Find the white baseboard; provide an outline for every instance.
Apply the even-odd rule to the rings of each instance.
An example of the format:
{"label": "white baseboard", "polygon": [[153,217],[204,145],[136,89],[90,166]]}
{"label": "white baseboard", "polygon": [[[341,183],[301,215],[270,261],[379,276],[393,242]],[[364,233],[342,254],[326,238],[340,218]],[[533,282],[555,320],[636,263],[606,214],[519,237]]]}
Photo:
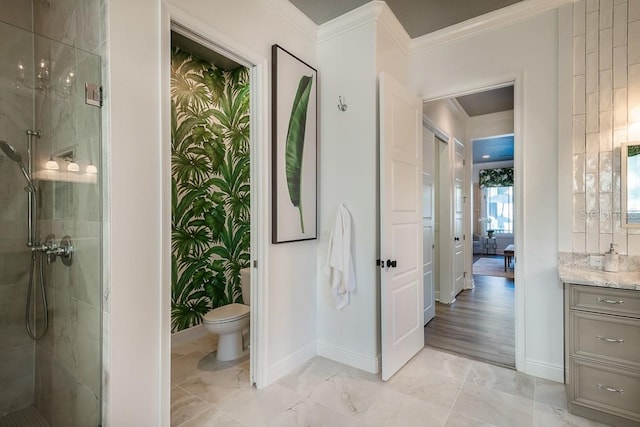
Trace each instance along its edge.
{"label": "white baseboard", "polygon": [[564,382],[564,365],[554,365],[543,362],[527,359],[525,363],[525,369],[524,373],[537,377],[545,379],[562,383]]}
{"label": "white baseboard", "polygon": [[173,333],[171,336],[171,347],[173,348],[176,346],[198,339],[207,335],[208,333],[201,324],[178,332]]}
{"label": "white baseboard", "polygon": [[380,361],[380,357],[371,357],[360,354],[344,349],[332,346],[324,343],[318,342],[317,345],[317,354],[328,359],[368,372],[376,374],[379,372]]}
{"label": "white baseboard", "polygon": [[271,384],[283,377],[289,374],[294,370],[316,356],[316,347],[315,343],[310,343],[292,354],[277,362],[269,367],[267,375],[267,385]]}

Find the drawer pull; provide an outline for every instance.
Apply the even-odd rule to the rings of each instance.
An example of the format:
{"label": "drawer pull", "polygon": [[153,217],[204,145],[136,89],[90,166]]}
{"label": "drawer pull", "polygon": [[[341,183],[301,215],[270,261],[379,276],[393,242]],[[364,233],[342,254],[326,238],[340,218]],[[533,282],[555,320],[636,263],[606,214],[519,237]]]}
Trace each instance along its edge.
{"label": "drawer pull", "polygon": [[597,339],[603,341],[610,343],[624,343],[624,340],[622,339],[618,339],[608,338],[600,336],[597,336]]}
{"label": "drawer pull", "polygon": [[623,304],[623,300],[615,300],[603,299],[598,297],[597,300],[599,302],[603,302],[609,304]]}
{"label": "drawer pull", "polygon": [[606,386],[601,385],[603,384],[598,384],[598,388],[606,391],[609,392],[623,394],[624,392],[624,390],[622,389],[618,389]]}

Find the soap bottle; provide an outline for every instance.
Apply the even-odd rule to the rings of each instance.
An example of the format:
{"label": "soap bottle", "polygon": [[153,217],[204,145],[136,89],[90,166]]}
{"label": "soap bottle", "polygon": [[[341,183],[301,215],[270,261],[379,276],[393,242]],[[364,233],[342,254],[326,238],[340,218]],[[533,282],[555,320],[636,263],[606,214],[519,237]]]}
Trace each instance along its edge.
{"label": "soap bottle", "polygon": [[616,244],[611,243],[609,251],[605,253],[604,262],[604,271],[611,272],[618,272],[619,264],[619,256],[614,247]]}

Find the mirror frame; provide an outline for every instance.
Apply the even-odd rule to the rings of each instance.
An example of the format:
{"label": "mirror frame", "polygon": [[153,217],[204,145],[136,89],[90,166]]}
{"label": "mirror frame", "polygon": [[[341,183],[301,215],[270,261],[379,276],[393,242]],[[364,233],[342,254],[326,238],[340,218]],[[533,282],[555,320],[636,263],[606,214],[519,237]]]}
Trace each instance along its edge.
{"label": "mirror frame", "polygon": [[622,227],[631,228],[640,228],[640,220],[636,223],[628,223],[628,216],[627,207],[628,201],[628,188],[627,184],[628,176],[628,151],[630,146],[636,146],[640,147],[640,141],[634,141],[621,144],[621,221]]}

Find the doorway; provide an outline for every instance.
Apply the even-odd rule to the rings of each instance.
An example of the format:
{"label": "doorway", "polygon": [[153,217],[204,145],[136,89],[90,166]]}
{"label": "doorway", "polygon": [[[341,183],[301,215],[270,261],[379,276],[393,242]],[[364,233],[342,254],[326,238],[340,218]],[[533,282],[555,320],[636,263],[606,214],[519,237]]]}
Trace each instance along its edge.
{"label": "doorway", "polygon": [[[253,186],[257,172],[256,121],[255,117],[257,68],[205,38],[195,34],[177,24],[172,24],[170,58],[171,67],[166,69],[171,81],[171,151],[165,186],[171,188],[171,281],[171,361],[171,424],[179,425],[192,419],[193,411],[188,402],[200,401],[203,410],[231,393],[255,384],[258,341],[255,325],[257,310],[255,289],[258,279],[254,262],[259,249],[258,214],[259,189]],[[213,331],[211,323],[236,322],[241,316],[243,320],[237,339],[230,340],[224,337],[225,331]],[[214,393],[201,387],[203,383],[219,383],[218,378],[226,379],[231,371],[235,381],[222,381],[225,386]],[[234,342],[232,346],[226,345],[223,340]]]}
{"label": "doorway", "polygon": [[[452,218],[436,218],[437,225],[453,221],[450,235],[439,226],[441,244],[460,236],[465,243],[460,245],[463,256],[454,247],[451,266],[439,261],[439,281],[435,286],[442,287],[442,280],[447,280],[446,269],[452,270],[454,280],[465,276],[464,287],[456,281],[452,286],[454,294],[452,299],[440,298],[436,304],[436,317],[425,326],[425,345],[506,367],[515,368],[515,316],[514,257],[504,258],[513,248],[514,237],[513,156],[514,149],[513,84],[462,96],[457,96],[426,103],[424,110],[427,124],[435,131],[447,135],[453,144],[448,157],[454,165],[463,157],[464,177],[452,171],[444,176],[440,188],[442,193],[451,193],[451,210],[439,209],[438,213]],[[479,180],[480,169],[487,175],[503,171],[509,167],[510,182],[491,182],[489,175],[481,186]],[[442,251],[450,251],[446,244],[442,244],[433,258],[442,257]],[[465,225],[458,225],[457,221],[463,221]],[[463,198],[462,209],[458,203]],[[459,149],[466,144],[466,149]]]}

